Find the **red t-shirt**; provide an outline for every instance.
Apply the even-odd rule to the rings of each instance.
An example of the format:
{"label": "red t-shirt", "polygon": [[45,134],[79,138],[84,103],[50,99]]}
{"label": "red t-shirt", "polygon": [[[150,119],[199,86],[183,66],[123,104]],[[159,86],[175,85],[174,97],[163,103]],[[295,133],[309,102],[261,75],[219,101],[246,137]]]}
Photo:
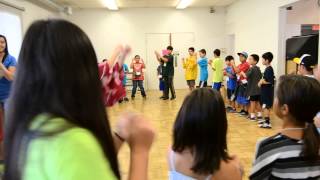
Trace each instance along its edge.
{"label": "red t-shirt", "polygon": [[[240,72],[244,72],[245,73],[249,70],[250,66],[251,65],[247,62],[245,62],[240,64],[239,63],[238,67],[240,71]],[[240,81],[246,79],[246,78],[241,75],[240,76],[240,80],[239,78]]]}
{"label": "red t-shirt", "polygon": [[141,61],[136,61],[131,64],[131,68],[133,69],[133,73],[132,80],[144,80],[144,75],[143,70],[145,67],[144,63]]}

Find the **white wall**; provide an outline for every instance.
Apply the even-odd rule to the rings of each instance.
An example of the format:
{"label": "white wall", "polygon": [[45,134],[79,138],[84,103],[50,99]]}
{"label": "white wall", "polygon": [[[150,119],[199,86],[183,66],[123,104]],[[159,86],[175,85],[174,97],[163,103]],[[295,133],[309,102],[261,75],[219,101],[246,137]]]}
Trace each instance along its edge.
{"label": "white wall", "polygon": [[[176,33],[187,32],[194,33],[195,37],[195,44],[193,45],[198,51],[201,47],[206,49],[210,58],[213,56],[213,50],[216,48],[225,48],[225,30],[224,26],[225,16],[225,12],[224,8],[217,9],[216,13],[210,14],[208,8],[191,8],[181,11],[173,9],[161,8],[137,8],[135,9],[124,9],[114,12],[99,9],[83,10],[74,11],[73,15],[68,17],[68,19],[81,27],[89,36],[95,48],[99,60],[110,56],[111,52],[116,45],[120,43],[125,43],[131,45],[133,50],[132,56],[130,58],[135,54],[139,54],[142,58],[146,59],[146,33]],[[156,67],[154,67],[154,70],[149,70],[145,73],[155,73]],[[183,51],[187,52],[187,48]],[[211,76],[209,80],[211,82]]]}
{"label": "white wall", "polygon": [[243,51],[248,51],[249,54],[255,53],[260,55],[267,51],[271,51],[275,57],[273,64],[275,71],[277,76],[284,74],[285,66],[284,59],[281,58],[284,56],[279,54],[279,40],[283,32],[279,32],[280,23],[279,20],[280,14],[279,7],[286,5],[290,3],[296,2],[298,0],[238,0],[227,8],[226,21],[226,30],[227,34],[235,34],[235,51],[239,52],[245,50]]}
{"label": "white wall", "polygon": [[303,0],[298,2],[297,2],[292,5],[293,9],[287,13],[288,15],[288,24],[319,24],[320,20],[320,8],[317,4],[317,1],[319,0]]}

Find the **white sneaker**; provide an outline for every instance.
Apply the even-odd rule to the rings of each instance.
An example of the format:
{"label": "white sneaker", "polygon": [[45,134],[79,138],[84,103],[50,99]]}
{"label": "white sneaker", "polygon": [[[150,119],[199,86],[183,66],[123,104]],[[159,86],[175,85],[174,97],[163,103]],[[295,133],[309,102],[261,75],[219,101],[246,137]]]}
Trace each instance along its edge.
{"label": "white sneaker", "polygon": [[271,129],[272,127],[270,123],[264,123],[259,125],[260,128],[264,128]]}

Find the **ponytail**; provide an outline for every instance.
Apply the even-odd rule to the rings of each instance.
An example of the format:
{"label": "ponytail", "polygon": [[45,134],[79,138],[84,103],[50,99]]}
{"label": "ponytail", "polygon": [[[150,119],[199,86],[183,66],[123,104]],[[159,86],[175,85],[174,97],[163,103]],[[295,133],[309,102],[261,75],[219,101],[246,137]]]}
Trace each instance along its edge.
{"label": "ponytail", "polygon": [[307,123],[307,126],[305,130],[304,131],[303,139],[304,143],[304,146],[301,154],[306,160],[310,161],[314,161],[318,160],[320,156],[319,157],[320,141],[320,136],[314,123]]}

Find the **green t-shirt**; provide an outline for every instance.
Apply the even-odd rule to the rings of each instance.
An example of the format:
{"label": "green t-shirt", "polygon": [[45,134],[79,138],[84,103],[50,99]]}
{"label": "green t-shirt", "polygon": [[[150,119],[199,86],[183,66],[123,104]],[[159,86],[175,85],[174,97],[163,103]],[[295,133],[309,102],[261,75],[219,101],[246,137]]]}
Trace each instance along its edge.
{"label": "green t-shirt", "polygon": [[[72,127],[65,131],[49,137],[43,137],[34,139],[30,142],[27,153],[23,173],[23,180],[97,180],[95,179],[104,180],[113,180],[117,179],[114,175],[109,165],[108,161],[105,157],[102,149],[95,137],[88,130],[78,127]],[[67,121],[61,118],[52,118],[40,128],[41,131],[48,132],[56,130],[69,124]],[[47,119],[46,115],[41,115],[36,117],[30,129],[36,129],[41,123]]]}
{"label": "green t-shirt", "polygon": [[224,65],[222,60],[219,58],[214,58],[212,62],[212,68],[214,69],[213,72],[213,82],[222,82],[223,80],[223,69]]}

